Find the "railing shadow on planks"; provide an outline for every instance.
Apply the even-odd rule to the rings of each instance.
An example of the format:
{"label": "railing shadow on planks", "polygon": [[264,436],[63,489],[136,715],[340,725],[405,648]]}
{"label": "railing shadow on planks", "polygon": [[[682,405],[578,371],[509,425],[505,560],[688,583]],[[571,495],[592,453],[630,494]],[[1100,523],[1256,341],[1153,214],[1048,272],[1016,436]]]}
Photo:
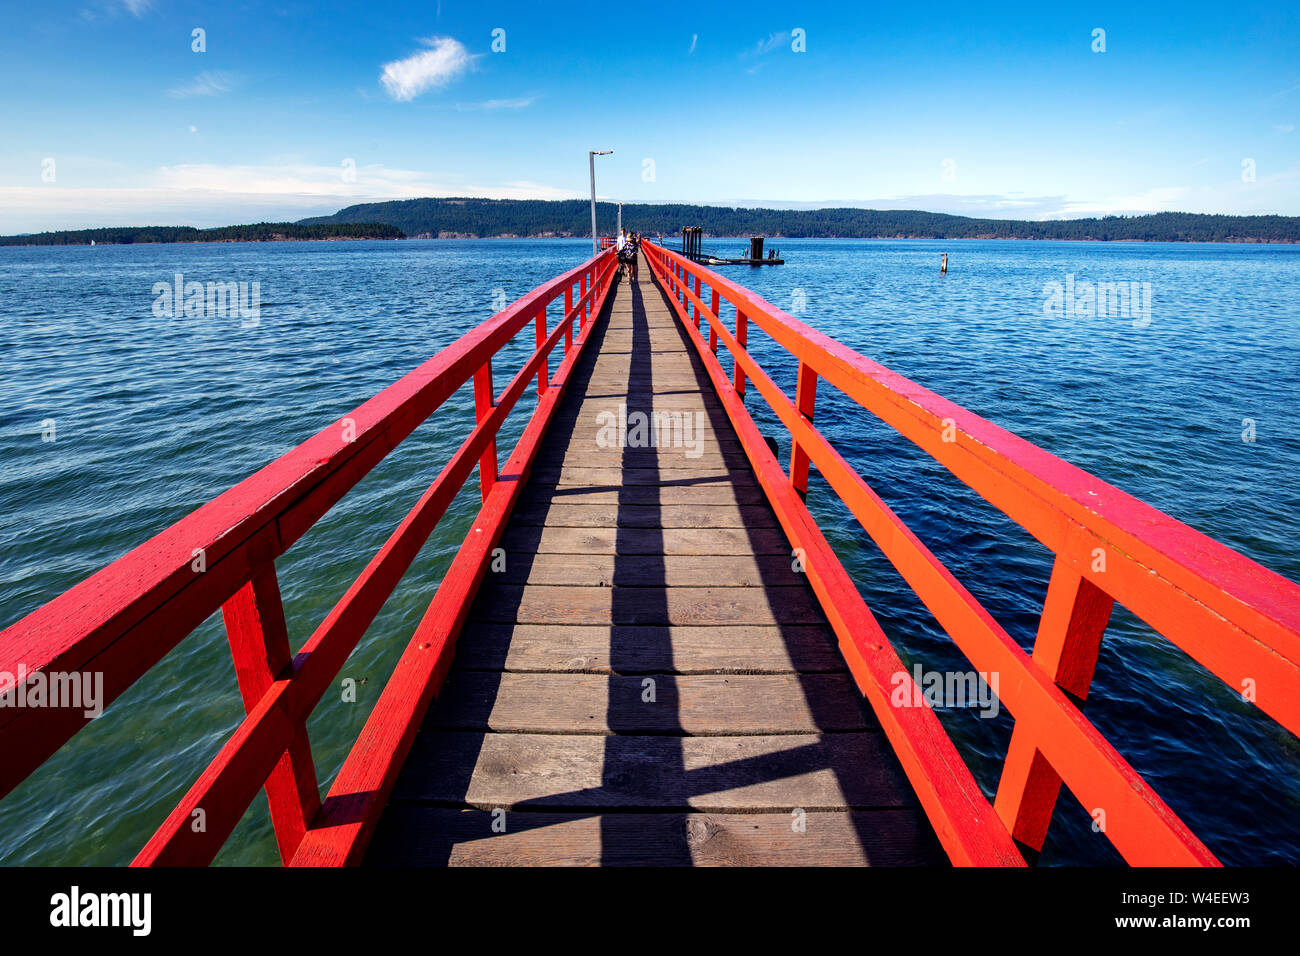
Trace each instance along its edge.
{"label": "railing shadow on planks", "polygon": [[[265,787],[280,857],[284,863],[357,863],[413,739],[418,721],[448,670],[457,632],[567,380],[612,287],[617,261],[611,249],[534,289],[332,425],[174,525],[0,633],[0,673],[102,673],[104,703],[112,702],[215,611],[222,611],[246,717],[134,861],[135,865],[203,865],[211,862],[255,797]],[[413,508],[295,656],[291,654],[274,562],[392,450],[472,378],[477,423]],[[480,469],[482,507],[324,802],[320,797],[305,722],[476,466]],[[0,708],[0,797],[9,792],[89,722],[81,708],[42,709]],[[495,436],[533,378],[539,387],[538,406],[499,474]],[[498,396],[493,389],[492,358],[528,325],[534,325],[536,349]],[[562,298],[563,314],[548,330],[547,308]],[[562,341],[564,354],[552,378],[548,357]]]}
{"label": "railing shadow on planks", "polygon": [[[1300,735],[1300,587],[1176,520],[819,333],[735,283],[652,242],[642,243],[647,258],[699,353],[790,542],[803,551],[809,580],[825,608],[856,681],[878,716],[949,857],[957,864],[1017,864],[1023,862],[1011,838],[1036,852],[1042,848],[1062,781],[1086,808],[1106,808],[1105,835],[1127,862],[1136,865],[1217,865],[1217,859],[1081,713],[1114,601],[1120,603],[1234,689],[1253,687],[1257,706],[1293,734]],[[1031,657],[1027,655],[823,437],[813,424],[817,386],[823,380],[909,439],[1056,555]],[[909,680],[898,699],[913,700],[910,678],[804,503],[812,464],[978,672],[999,674],[999,699],[1016,720],[992,808],[929,707],[895,706],[890,696],[900,677]],[[798,361],[795,397],[784,394],[745,349],[751,322]],[[792,437],[788,475],[769,448],[742,402],[750,381]],[[731,380],[716,356],[720,341],[735,361]],[[1105,572],[1093,571],[1096,548],[1106,554]],[[721,320],[723,303],[735,310],[732,329]]]}

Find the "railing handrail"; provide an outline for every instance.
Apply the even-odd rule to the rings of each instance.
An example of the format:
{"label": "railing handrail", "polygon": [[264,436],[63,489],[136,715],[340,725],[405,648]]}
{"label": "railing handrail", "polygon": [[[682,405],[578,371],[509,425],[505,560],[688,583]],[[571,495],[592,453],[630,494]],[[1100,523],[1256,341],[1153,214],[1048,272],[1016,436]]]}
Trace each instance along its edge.
{"label": "railing handrail", "polygon": [[[1146,504],[829,338],[722,276],[651,242],[643,244],[684,322],[694,308],[696,328],[708,320],[709,353],[722,341],[735,359],[735,393],[750,379],[793,435],[791,482],[806,489],[807,463],[814,463],[969,658],[997,662],[1027,675],[1029,688],[1008,693],[1007,707],[1018,720],[996,809],[1019,840],[1040,847],[1060,783],[1035,796],[1044,748],[1076,779],[1096,772],[1127,787],[1107,791],[1114,799],[1134,800],[1134,813],[1157,825],[1158,835],[1131,834],[1129,850],[1135,858],[1213,862],[1213,858],[1061,693],[1085,697],[1113,599],[1120,602],[1240,692],[1249,679],[1258,706],[1293,733],[1300,733],[1300,587]],[[812,403],[820,377],[903,434],[1033,535],[1057,555],[1032,662],[812,426]],[[752,322],[799,361],[798,394],[793,402],[774,385],[746,350],[746,330]],[[721,322],[722,298],[737,308],[736,335]],[[701,296],[702,282],[712,291],[709,304]],[[1100,544],[1104,571],[1093,566]],[[748,449],[753,460],[765,452]]]}
{"label": "railing handrail", "polygon": [[[614,253],[606,251],[535,288],[334,423],[122,557],[0,632],[0,672],[18,673],[95,671],[103,673],[103,704],[108,705],[212,613],[223,607],[249,716],[241,726],[250,727],[257,705],[285,692],[305,654],[289,665],[286,635],[279,635],[284,650],[270,648],[276,630],[284,630],[273,562],[436,409],[469,380],[486,374],[486,406],[479,404],[478,424],[465,444],[492,445],[491,466],[495,467],[495,433],[509,408],[499,408],[490,386],[490,359],[531,321],[538,324],[537,349],[525,366],[544,391],[548,381],[546,357],[562,337],[568,350],[574,319],[584,326],[608,290]],[[0,736],[7,758],[0,767],[0,796],[5,795],[90,720],[81,709],[0,708]],[[256,638],[267,637],[266,660],[239,660],[235,632],[242,627]],[[543,334],[547,304],[563,295],[565,312],[550,335]],[[479,457],[477,453],[455,482],[440,488],[443,509]],[[315,705],[311,689],[292,692],[294,715]],[[314,683],[334,677],[319,667],[310,670]],[[522,389],[516,380],[507,391],[512,406]],[[413,555],[390,563],[404,571]],[[483,475],[484,496],[495,475]]]}

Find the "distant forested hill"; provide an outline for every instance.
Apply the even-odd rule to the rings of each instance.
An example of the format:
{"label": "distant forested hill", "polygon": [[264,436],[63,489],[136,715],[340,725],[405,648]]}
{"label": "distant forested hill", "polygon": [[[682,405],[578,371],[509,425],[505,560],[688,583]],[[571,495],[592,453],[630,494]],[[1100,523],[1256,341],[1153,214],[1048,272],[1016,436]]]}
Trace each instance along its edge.
{"label": "distant forested hill", "polygon": [[[1231,216],[1177,213],[1051,221],[993,220],[918,211],[883,211],[848,207],[805,210],[722,207],[680,204],[623,204],[623,226],[649,236],[676,236],[684,225],[700,225],[708,236],[749,236],[835,238],[981,238],[1014,239],[1283,242],[1300,242],[1300,217],[1268,216]],[[261,223],[204,229],[185,226],[116,227],[0,237],[0,245],[110,244],[337,239],[392,239],[414,237],[586,236],[590,229],[590,209],[588,201],[505,200],[430,198],[354,205],[330,216],[305,219],[297,223]],[[613,203],[598,203],[598,224],[602,234],[612,233],[617,216]]]}
{"label": "distant forested hill", "polygon": [[397,227],[372,221],[305,225],[297,223],[262,223],[202,229],[184,226],[119,227],[42,233],[0,237],[0,245],[55,245],[88,244],[93,241],[97,244],[130,244],[153,243],[341,239],[391,239],[406,238]]}
{"label": "distant forested hill", "polygon": [[[918,211],[884,211],[846,207],[809,210],[753,209],[679,204],[623,204],[623,227],[647,235],[677,235],[683,226],[700,225],[711,236],[747,236],[878,238],[998,238],[1013,239],[1300,242],[1300,217],[1266,216],[1233,216],[1167,213],[1128,217],[1044,221],[992,220]],[[454,237],[539,236],[581,236],[591,234],[589,201],[498,200],[447,198],[429,198],[353,205],[331,216],[301,220],[305,224],[377,222],[391,224],[410,236]],[[616,205],[598,202],[598,225],[604,235],[614,231]]]}

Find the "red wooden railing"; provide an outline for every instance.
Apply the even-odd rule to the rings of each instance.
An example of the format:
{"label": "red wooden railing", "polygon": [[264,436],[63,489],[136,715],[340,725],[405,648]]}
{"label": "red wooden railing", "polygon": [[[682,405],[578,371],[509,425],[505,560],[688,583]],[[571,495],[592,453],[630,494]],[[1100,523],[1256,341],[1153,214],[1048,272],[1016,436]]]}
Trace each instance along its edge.
{"label": "red wooden railing", "polygon": [[[261,788],[265,787],[281,859],[286,862],[351,862],[357,857],[386,800],[421,717],[446,672],[460,625],[571,370],[587,341],[586,329],[605,301],[618,263],[610,250],[533,290],[322,432],[0,634],[0,673],[103,673],[104,703],[112,702],[218,608],[222,610],[246,717],[136,859],[135,864],[206,864],[212,860]],[[291,654],[274,563],[369,471],[472,377],[477,423],[418,502],[296,655]],[[304,723],[477,464],[480,474],[483,506],[325,801],[321,800]],[[0,796],[6,794],[82,728],[88,719],[81,708],[40,709],[0,707]],[[503,469],[497,470],[496,434],[533,377],[538,381],[538,405]],[[493,389],[492,357],[530,323],[535,327],[536,349],[499,395]],[[553,327],[547,327],[547,306],[563,297],[563,313]],[[564,353],[554,377],[549,372],[549,355],[561,341]]]}
{"label": "red wooden railing", "polygon": [[[1300,734],[1300,587],[1062,460],[850,350],[719,275],[647,240],[641,247],[707,367],[708,372],[787,536],[804,554],[804,565],[858,684],[874,708],[951,860],[966,864],[1022,864],[1013,840],[1041,850],[1063,780],[1130,864],[1217,864],[1213,855],[1087,720],[1075,702],[1086,698],[1113,603],[1119,602],[1237,691],[1252,693],[1257,706],[1293,734]],[[823,380],[907,437],[1031,534],[1056,555],[1031,658],[888,507],[813,425],[817,387]],[[929,706],[895,706],[890,693],[905,678],[904,700],[913,700],[911,679],[804,504],[810,464],[815,467],[977,670],[999,675],[999,696],[1016,721],[995,800],[990,807]],[[750,323],[761,329],[798,362],[794,400],[775,385],[745,348]],[[792,436],[789,474],[781,468],[743,404],[747,383],[751,383]],[[735,360],[730,380],[715,355],[720,341]],[[734,332],[721,320],[723,301],[736,310]]]}

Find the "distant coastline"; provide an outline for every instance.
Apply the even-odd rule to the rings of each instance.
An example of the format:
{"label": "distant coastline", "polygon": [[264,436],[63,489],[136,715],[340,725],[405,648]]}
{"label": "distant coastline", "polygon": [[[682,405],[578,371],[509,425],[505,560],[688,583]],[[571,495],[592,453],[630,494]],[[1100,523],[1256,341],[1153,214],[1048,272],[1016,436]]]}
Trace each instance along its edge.
{"label": "distant coastline", "polygon": [[[774,240],[795,239],[1029,240],[1113,242],[1193,242],[1269,244],[1300,244],[1300,217],[1172,213],[1061,220],[991,220],[912,210],[876,210],[848,207],[801,210],[625,203],[622,207],[622,226],[646,236],[678,237],[683,226],[701,226],[707,242],[762,235]],[[58,231],[0,237],[0,245],[59,245],[392,239],[585,238],[590,235],[590,204],[582,200],[503,200],[431,198],[353,205],[330,216],[278,223],[260,223],[203,229],[186,226],[122,227]],[[614,203],[597,203],[598,228],[606,236],[614,231],[617,213]]]}
{"label": "distant coastline", "polygon": [[376,223],[304,224],[303,223],[261,223],[201,229],[185,226],[116,227],[58,231],[0,237],[0,245],[13,246],[142,244],[181,243],[308,241],[334,241],[405,238],[405,234],[394,226]]}
{"label": "distant coastline", "polygon": [[[853,207],[796,210],[673,204],[623,203],[622,226],[647,236],[676,236],[684,226],[701,226],[707,239],[761,235],[775,239],[806,238],[899,239],[1023,239],[1105,241],[1263,242],[1300,243],[1300,217],[1173,213],[1062,220],[993,220],[914,210],[876,210]],[[303,224],[384,223],[400,228],[407,236],[432,238],[583,237],[591,235],[590,202],[583,200],[495,200],[460,198],[428,198],[353,205],[330,216],[302,219]],[[613,202],[597,202],[597,225],[603,234],[613,233],[619,210]]]}

